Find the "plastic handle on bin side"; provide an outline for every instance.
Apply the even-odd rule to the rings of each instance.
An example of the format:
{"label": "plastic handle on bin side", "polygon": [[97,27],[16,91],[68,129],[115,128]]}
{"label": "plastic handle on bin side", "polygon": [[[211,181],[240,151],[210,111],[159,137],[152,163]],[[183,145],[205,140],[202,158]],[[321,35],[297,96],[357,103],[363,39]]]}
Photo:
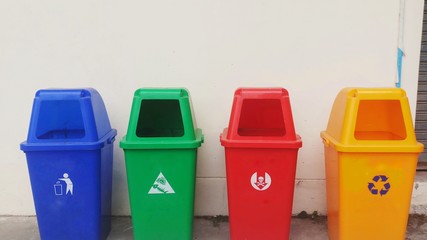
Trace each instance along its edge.
{"label": "plastic handle on bin side", "polygon": [[330,140],[323,137],[322,138],[323,142],[326,147],[329,147],[330,145]]}
{"label": "plastic handle on bin side", "polygon": [[107,143],[110,144],[111,144],[115,141],[115,137],[117,136],[113,135],[115,136],[112,136],[107,139]]}

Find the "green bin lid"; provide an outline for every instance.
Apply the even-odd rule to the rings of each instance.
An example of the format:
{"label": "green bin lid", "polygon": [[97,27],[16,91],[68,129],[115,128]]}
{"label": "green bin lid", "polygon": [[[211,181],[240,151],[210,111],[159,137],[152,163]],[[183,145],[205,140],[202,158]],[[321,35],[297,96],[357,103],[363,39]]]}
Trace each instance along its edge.
{"label": "green bin lid", "polygon": [[182,88],[142,88],[135,91],[127,132],[120,143],[120,147],[124,149],[139,149],[192,148],[200,147],[204,139],[201,129],[195,128],[195,122],[192,115],[190,98],[187,90]]}

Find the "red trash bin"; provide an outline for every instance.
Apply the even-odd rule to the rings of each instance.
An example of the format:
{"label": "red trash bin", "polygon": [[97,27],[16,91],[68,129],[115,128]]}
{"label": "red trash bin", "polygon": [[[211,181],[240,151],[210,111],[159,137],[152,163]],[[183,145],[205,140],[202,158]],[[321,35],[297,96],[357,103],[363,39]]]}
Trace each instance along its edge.
{"label": "red trash bin", "polygon": [[301,138],[295,132],[289,97],[287,90],[282,88],[241,88],[236,90],[228,128],[225,128],[220,137],[221,144],[225,147],[230,233],[230,237],[237,240],[246,239],[264,240],[281,239],[289,239],[289,233],[293,199],[297,156],[298,151],[302,144]]}

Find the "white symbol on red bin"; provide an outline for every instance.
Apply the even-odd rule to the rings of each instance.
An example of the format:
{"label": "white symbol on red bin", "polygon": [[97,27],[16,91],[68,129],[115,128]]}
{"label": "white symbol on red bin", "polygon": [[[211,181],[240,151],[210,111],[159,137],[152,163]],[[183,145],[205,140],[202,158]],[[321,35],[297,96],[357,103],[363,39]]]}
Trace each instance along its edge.
{"label": "white symbol on red bin", "polygon": [[267,190],[270,186],[272,181],[270,175],[266,172],[262,175],[263,174],[258,174],[258,172],[255,172],[251,177],[251,184],[255,190],[262,191]]}

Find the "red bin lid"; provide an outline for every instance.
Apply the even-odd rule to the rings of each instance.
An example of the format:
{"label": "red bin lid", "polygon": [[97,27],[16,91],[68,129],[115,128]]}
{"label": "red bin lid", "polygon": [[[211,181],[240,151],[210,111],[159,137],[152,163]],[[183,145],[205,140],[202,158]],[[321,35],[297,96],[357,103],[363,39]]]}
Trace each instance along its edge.
{"label": "red bin lid", "polygon": [[283,88],[240,88],[235,91],[233,104],[228,128],[225,128],[220,137],[221,144],[226,147],[235,147],[272,148],[300,148],[302,144],[301,138],[295,132],[291,108],[288,91]]}

